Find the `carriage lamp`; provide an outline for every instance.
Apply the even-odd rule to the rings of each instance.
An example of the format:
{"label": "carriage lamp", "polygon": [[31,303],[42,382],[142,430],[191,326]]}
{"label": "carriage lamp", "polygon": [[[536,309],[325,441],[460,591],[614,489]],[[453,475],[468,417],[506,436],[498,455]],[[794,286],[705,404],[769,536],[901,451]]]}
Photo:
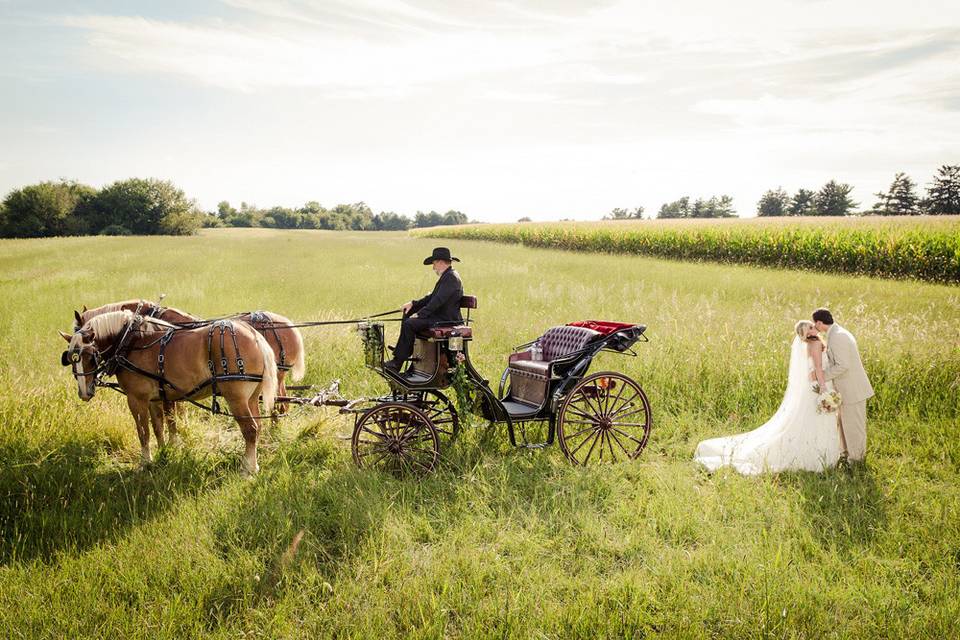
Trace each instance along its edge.
{"label": "carriage lamp", "polygon": [[463,338],[459,336],[453,336],[448,339],[448,348],[452,351],[462,351],[463,347]]}

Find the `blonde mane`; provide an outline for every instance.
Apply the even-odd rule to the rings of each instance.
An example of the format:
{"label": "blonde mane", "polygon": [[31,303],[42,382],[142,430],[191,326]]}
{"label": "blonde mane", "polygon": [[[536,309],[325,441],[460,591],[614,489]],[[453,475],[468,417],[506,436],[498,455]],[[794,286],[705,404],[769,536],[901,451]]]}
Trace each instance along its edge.
{"label": "blonde mane", "polygon": [[[133,311],[125,310],[120,310],[103,313],[92,318],[85,323],[84,329],[91,329],[97,338],[107,340],[116,337],[134,317]],[[176,328],[174,324],[155,318],[143,317],[141,321],[163,330]]]}

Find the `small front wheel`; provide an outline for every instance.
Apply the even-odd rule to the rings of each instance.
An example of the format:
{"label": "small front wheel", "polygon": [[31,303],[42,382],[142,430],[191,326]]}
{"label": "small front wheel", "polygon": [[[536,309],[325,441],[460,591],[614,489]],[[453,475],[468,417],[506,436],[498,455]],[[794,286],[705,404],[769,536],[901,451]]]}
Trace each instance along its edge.
{"label": "small front wheel", "polygon": [[557,417],[557,434],[561,448],[568,460],[577,465],[584,465],[591,461],[614,461],[636,458],[646,446],[652,425],[652,417],[649,401],[640,386],[627,376],[613,372],[599,372],[582,379],[564,399]]}
{"label": "small front wheel", "polygon": [[375,406],[364,413],[355,426],[352,437],[352,452],[355,463],[361,468],[375,468],[398,474],[424,475],[434,469],[439,459],[439,440],[436,428],[424,412],[415,406],[400,402],[386,402]]}

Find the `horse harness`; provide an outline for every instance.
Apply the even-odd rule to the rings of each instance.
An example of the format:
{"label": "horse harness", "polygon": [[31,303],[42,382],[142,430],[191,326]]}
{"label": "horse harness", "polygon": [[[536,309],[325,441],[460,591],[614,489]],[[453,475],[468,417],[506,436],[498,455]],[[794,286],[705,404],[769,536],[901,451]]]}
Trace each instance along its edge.
{"label": "horse harness", "polygon": [[[92,371],[76,371],[80,362],[79,353],[72,354],[70,361],[74,376],[94,375],[96,385],[123,392],[117,383],[102,380],[103,376],[115,375],[118,368],[125,369],[156,381],[159,385],[160,401],[167,402],[167,387],[177,391],[182,390],[165,377],[165,350],[180,328],[170,328],[159,339],[138,347],[129,345],[134,333],[144,321],[144,317],[137,313],[126,326],[121,338],[106,351],[113,354],[107,357],[95,348],[93,355],[94,367]],[[232,415],[222,410],[218,401],[219,391],[218,385],[223,382],[241,381],[260,382],[264,376],[247,373],[238,345],[235,325],[230,319],[222,319],[209,324],[207,335],[208,366],[210,377],[182,395],[182,399],[215,414]],[[132,363],[127,356],[131,351],[148,349],[158,344],[159,348],[157,373],[150,372]],[[234,349],[236,371],[230,372],[225,350],[225,336],[229,332]],[[211,403],[209,407],[191,398],[208,386],[212,387]],[[217,374],[213,351],[214,335],[219,331],[220,366],[222,373]],[[62,364],[67,365],[67,351],[62,356]]]}
{"label": "horse harness", "polygon": [[265,311],[251,311],[249,315],[251,325],[257,330],[262,332],[266,330],[270,331],[277,343],[279,349],[277,366],[278,370],[287,371],[291,369],[292,365],[286,363],[284,344],[279,335],[276,326]]}

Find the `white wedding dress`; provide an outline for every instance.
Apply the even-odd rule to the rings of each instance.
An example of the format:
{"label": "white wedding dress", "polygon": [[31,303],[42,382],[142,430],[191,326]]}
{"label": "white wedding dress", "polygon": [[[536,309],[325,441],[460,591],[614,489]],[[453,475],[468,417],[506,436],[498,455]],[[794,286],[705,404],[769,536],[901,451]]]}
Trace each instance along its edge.
{"label": "white wedding dress", "polygon": [[812,358],[808,357],[806,344],[797,337],[793,341],[786,392],[780,407],[770,420],[755,430],[738,435],[711,439],[700,442],[695,453],[695,460],[711,471],[727,465],[746,475],[793,470],[821,471],[835,465],[842,455],[836,413],[817,413],[817,395],[812,389],[809,375],[813,368]]}

